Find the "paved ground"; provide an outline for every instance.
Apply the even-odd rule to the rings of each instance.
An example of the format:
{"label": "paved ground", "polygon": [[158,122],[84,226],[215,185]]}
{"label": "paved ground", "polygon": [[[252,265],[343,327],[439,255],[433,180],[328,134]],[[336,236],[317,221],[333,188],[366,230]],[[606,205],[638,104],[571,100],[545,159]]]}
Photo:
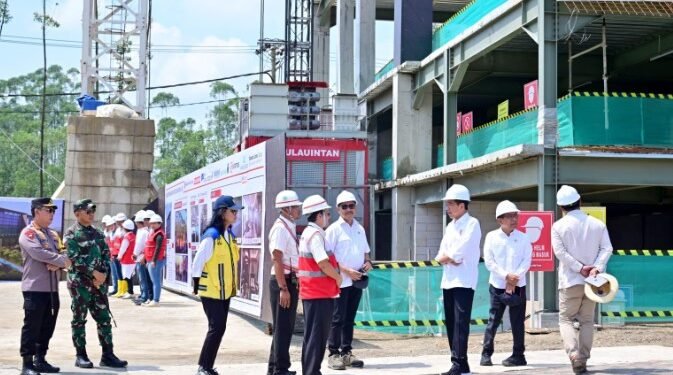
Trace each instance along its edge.
{"label": "paved ground", "polygon": [[[121,373],[179,375],[195,373],[197,359],[206,329],[206,322],[199,302],[167,292],[162,295],[162,306],[155,308],[137,307],[127,300],[111,299],[111,304],[118,326],[113,329],[115,350],[120,357],[131,362],[126,372],[99,368],[84,370],[73,367],[74,351],[71,343],[69,322],[71,318],[70,301],[65,285],[61,285],[61,307],[55,335],[47,358],[54,364],[62,367],[62,374],[112,374]],[[446,343],[445,338],[400,339],[387,337],[377,337],[363,333],[354,345],[367,364],[364,369],[351,369],[344,371],[332,371],[323,366],[325,375],[379,375],[400,374],[413,375],[436,374],[448,369],[448,357],[444,354]],[[230,313],[227,331],[218,355],[217,367],[222,374],[260,375],[265,373],[265,363],[271,338],[263,333],[263,324]],[[670,341],[668,336],[644,345],[595,348],[588,368],[595,374],[673,374],[673,346],[656,346]],[[3,302],[0,306],[0,375],[18,374],[20,362],[18,353],[20,328],[22,323],[22,301],[19,282],[0,282],[0,294]],[[512,370],[500,366],[478,367],[478,353],[471,354],[472,371],[476,374],[571,374],[570,367],[564,354],[559,350],[529,351],[527,355],[529,366]],[[88,351],[95,364],[101,358],[94,323],[90,320],[87,325]],[[299,367],[301,337],[295,336],[291,352],[295,369]],[[496,352],[493,363],[498,363],[509,354]],[[470,341],[478,342],[481,338],[476,335]],[[632,331],[634,342],[640,344]]]}

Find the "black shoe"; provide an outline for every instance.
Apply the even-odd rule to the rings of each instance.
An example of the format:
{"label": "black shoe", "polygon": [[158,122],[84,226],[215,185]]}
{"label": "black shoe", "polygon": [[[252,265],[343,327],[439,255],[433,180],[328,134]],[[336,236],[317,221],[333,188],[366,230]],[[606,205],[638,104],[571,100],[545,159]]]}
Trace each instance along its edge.
{"label": "black shoe", "polygon": [[572,367],[574,374],[585,374],[588,372],[586,366],[586,362],[578,361],[572,361]]}
{"label": "black shoe", "polygon": [[122,368],[127,368],[128,362],[120,359],[111,351],[105,351],[102,356],[99,364],[101,367]]}
{"label": "black shoe", "polygon": [[38,372],[32,368],[24,366],[23,365],[20,375],[42,375],[40,374],[42,373]]}
{"label": "black shoe", "polygon": [[89,359],[85,348],[77,348],[76,351],[76,359],[75,366],[81,368],[93,368],[93,364]]}
{"label": "black shoe", "polygon": [[525,366],[527,365],[527,361],[526,361],[524,356],[511,356],[502,361],[502,365],[506,367]]}
{"label": "black shoe", "polygon": [[288,371],[290,370],[282,372],[277,372],[272,375],[296,375],[296,371]]}
{"label": "black shoe", "polygon": [[27,355],[22,357],[23,362],[22,365],[22,370],[20,374],[21,375],[41,375],[40,372],[36,371],[33,366],[33,356],[31,355]]}
{"label": "black shoe", "polygon": [[491,356],[484,354],[481,355],[480,366],[492,366],[493,364],[491,358]]}
{"label": "black shoe", "polygon": [[462,373],[459,366],[453,365],[450,370],[446,372],[441,373],[441,375],[461,375]]}
{"label": "black shoe", "polygon": [[36,354],[33,364],[33,369],[39,372],[44,373],[56,373],[60,372],[60,368],[58,367],[53,366],[46,361],[45,357],[46,356],[42,354],[38,354],[37,356]]}

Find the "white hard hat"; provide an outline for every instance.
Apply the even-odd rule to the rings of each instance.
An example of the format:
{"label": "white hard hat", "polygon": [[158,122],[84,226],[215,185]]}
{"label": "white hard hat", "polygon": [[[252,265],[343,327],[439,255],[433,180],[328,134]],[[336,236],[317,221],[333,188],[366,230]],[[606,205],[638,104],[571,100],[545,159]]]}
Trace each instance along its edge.
{"label": "white hard hat", "polygon": [[124,221],[122,225],[123,228],[131,231],[133,230],[135,226],[134,222],[128,219]]}
{"label": "white hard hat", "polygon": [[496,210],[495,217],[498,218],[503,215],[509,213],[516,213],[520,212],[520,211],[515,204],[508,200],[503,200],[505,201],[502,201],[497,205]]}
{"label": "white hard hat", "polygon": [[534,228],[543,229],[544,227],[544,222],[539,217],[535,216],[530,216],[526,222],[523,227],[528,228]]}
{"label": "white hard hat", "polygon": [[561,206],[565,206],[570,205],[580,200],[580,196],[576,189],[571,186],[567,185],[563,185],[558,191],[556,196],[557,198],[557,205]]}
{"label": "white hard hat", "polygon": [[108,215],[107,221],[104,222],[105,226],[110,226],[114,224],[115,224],[115,219],[109,216]]}
{"label": "white hard hat", "polygon": [[154,214],[155,216],[155,212],[151,210],[146,210],[145,213],[144,219],[151,219]]}
{"label": "white hard hat", "polygon": [[146,215],[146,212],[142,210],[140,210],[134,215],[134,219],[136,222],[143,221]]}
{"label": "white hard hat", "polygon": [[102,223],[108,225],[106,224],[108,220],[112,219],[110,215],[104,215],[101,220]]}
{"label": "white hard hat", "polygon": [[453,200],[470,201],[470,193],[468,189],[464,186],[459,184],[454,184],[447,190],[443,199],[444,200]]}
{"label": "white hard hat", "polygon": [[160,215],[156,214],[155,214],[150,218],[149,223],[163,223],[163,221]]}
{"label": "white hard hat", "polygon": [[283,190],[276,195],[275,202],[275,207],[280,208],[296,206],[301,206],[302,204],[298,197],[297,193],[291,190]]}
{"label": "white hard hat", "polygon": [[308,197],[303,201],[302,206],[302,211],[303,215],[307,215],[316,212],[331,208],[330,207],[322,196],[318,195],[313,195]]}
{"label": "white hard hat", "polygon": [[617,279],[612,275],[605,273],[600,273],[595,277],[598,279],[602,278],[605,283],[598,287],[588,282],[585,282],[585,295],[590,299],[595,302],[600,303],[608,303],[612,301],[619,290],[619,285]]}
{"label": "white hard hat", "polygon": [[120,212],[120,213],[117,214],[114,219],[118,222],[121,221],[125,221],[127,218],[125,214]]}
{"label": "white hard hat", "polygon": [[350,201],[357,203],[356,197],[350,191],[344,190],[337,196],[336,200],[336,204],[337,206],[343,203],[348,202],[352,202]]}

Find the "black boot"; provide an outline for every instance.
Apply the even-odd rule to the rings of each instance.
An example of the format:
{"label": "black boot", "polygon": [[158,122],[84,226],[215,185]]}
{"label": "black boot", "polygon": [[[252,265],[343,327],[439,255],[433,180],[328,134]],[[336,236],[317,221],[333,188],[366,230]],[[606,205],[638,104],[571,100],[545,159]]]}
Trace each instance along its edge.
{"label": "black boot", "polygon": [[102,358],[101,356],[100,365],[101,367],[124,368],[128,365],[128,362],[120,359],[114,354],[112,348],[104,348]]}
{"label": "black boot", "polygon": [[76,351],[76,360],[75,365],[76,367],[85,368],[93,368],[93,364],[89,359],[85,348],[77,348]]}
{"label": "black boot", "polygon": [[23,361],[22,368],[20,375],[40,375],[40,372],[39,372],[34,369],[33,362],[33,356],[28,355],[30,356],[26,356],[22,357]]}
{"label": "black boot", "polygon": [[47,362],[45,358],[46,354],[44,353],[40,353],[35,356],[33,364],[35,370],[44,373],[56,373],[60,372],[60,368],[53,366]]}

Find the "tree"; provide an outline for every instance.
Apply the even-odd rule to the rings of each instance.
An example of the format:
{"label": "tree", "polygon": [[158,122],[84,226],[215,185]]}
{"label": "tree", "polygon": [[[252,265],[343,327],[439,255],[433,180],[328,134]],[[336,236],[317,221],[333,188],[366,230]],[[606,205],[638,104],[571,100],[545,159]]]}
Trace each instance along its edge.
{"label": "tree", "polygon": [[172,106],[179,105],[180,101],[178,97],[171,93],[161,92],[154,96],[151,102],[151,105],[158,106],[162,108],[162,113],[165,117],[167,111],[167,107]]}
{"label": "tree", "polygon": [[[42,68],[34,72],[0,81],[0,137],[3,145],[0,149],[0,196],[37,196],[39,192],[39,166],[41,96],[20,96],[27,94],[34,95],[42,91]],[[67,116],[78,113],[78,109],[73,96],[57,96],[48,94],[67,92],[76,92],[79,88],[79,71],[73,68],[66,71],[58,65],[53,65],[47,68],[45,107],[45,143],[44,152],[45,178],[44,195],[51,195],[64,179],[66,147],[66,130]]]}
{"label": "tree", "polygon": [[209,156],[213,161],[221,159],[231,154],[239,139],[239,132],[237,118],[237,109],[239,98],[233,86],[225,82],[216,82],[211,85],[211,97],[223,101],[216,105],[210,112],[208,116],[209,120],[208,123],[209,127],[213,133],[214,138],[209,146]]}
{"label": "tree", "polygon": [[8,5],[8,1],[6,0],[0,0],[0,36],[2,35],[2,31],[5,24],[9,22],[12,18],[12,17],[9,12]]}

